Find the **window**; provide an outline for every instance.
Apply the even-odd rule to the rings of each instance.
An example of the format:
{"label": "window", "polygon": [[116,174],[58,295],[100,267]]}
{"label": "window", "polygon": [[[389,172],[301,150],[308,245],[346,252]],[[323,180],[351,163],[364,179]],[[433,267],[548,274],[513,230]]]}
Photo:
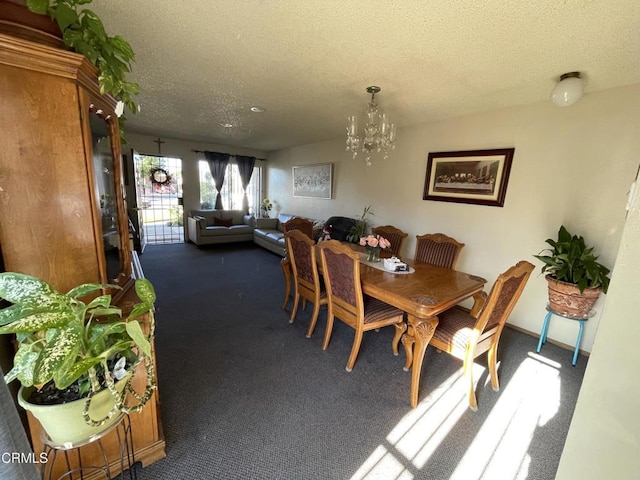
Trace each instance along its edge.
{"label": "window", "polygon": [[[221,193],[223,208],[229,210],[242,210],[243,192],[241,180],[237,164],[230,162],[227,166],[225,174],[225,181]],[[200,191],[200,203],[202,209],[214,209],[215,203],[217,193],[207,160],[200,160],[199,165]],[[255,165],[247,190],[248,204],[250,213],[257,212],[261,201],[262,170],[261,166]]]}

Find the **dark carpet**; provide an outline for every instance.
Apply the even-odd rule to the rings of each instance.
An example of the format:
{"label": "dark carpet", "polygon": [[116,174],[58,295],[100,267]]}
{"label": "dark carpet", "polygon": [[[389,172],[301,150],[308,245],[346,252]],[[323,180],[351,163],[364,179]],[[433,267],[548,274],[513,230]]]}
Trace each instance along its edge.
{"label": "dark carpet", "polygon": [[[145,468],[137,468],[140,480],[215,479],[398,479],[501,478],[554,479],[587,360],[581,356],[575,368],[570,365],[571,353],[548,343],[539,356],[534,354],[538,339],[509,328],[503,334],[499,355],[501,390],[494,393],[489,383],[485,356],[479,357],[478,412],[466,408],[466,389],[460,377],[461,361],[428,348],[421,377],[420,404],[415,410],[409,407],[410,373],[403,372],[404,352],[395,358],[391,352],[392,327],[366,333],[353,372],[344,371],[353,340],[353,330],[337,320],[329,349],[321,350],[327,313],[323,308],[313,338],[304,338],[312,307],[300,312],[294,324],[287,322],[291,310],[280,310],[284,289],[279,257],[251,244],[198,248],[191,244],[149,246],[140,258],[146,276],[157,290],[157,370],[167,457]],[[543,308],[533,316],[543,319]]]}

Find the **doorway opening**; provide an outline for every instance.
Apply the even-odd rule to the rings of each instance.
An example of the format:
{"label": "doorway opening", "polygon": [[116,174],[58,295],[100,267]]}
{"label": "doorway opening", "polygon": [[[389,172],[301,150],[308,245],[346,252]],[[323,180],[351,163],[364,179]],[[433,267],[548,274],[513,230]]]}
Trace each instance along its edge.
{"label": "doorway opening", "polygon": [[182,179],[182,160],[178,158],[138,154],[133,151],[138,219],[138,228],[142,251],[146,244],[161,244],[180,243],[184,242],[184,227]]}

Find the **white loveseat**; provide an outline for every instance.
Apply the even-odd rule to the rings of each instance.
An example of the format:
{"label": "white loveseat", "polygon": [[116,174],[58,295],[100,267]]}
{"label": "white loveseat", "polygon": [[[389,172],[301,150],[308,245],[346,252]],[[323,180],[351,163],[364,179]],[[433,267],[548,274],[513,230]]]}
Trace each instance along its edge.
{"label": "white loveseat", "polygon": [[227,210],[190,210],[188,220],[188,240],[199,246],[202,245],[248,241],[252,241],[254,237],[254,224],[255,218],[251,215],[245,215],[243,211]]}

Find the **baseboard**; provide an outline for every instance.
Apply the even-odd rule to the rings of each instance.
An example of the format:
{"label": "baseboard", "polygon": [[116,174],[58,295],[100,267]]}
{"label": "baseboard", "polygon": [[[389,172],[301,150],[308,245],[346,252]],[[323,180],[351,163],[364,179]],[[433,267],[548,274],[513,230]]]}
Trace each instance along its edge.
{"label": "baseboard", "polygon": [[[539,333],[532,332],[528,330],[521,327],[509,324],[504,325],[506,326],[520,332],[531,336],[539,339],[540,337]],[[570,345],[551,339],[547,336],[547,342],[567,350],[573,352],[575,348],[575,345]],[[583,356],[590,357],[590,352],[580,349],[579,351],[580,355],[585,355]]]}

